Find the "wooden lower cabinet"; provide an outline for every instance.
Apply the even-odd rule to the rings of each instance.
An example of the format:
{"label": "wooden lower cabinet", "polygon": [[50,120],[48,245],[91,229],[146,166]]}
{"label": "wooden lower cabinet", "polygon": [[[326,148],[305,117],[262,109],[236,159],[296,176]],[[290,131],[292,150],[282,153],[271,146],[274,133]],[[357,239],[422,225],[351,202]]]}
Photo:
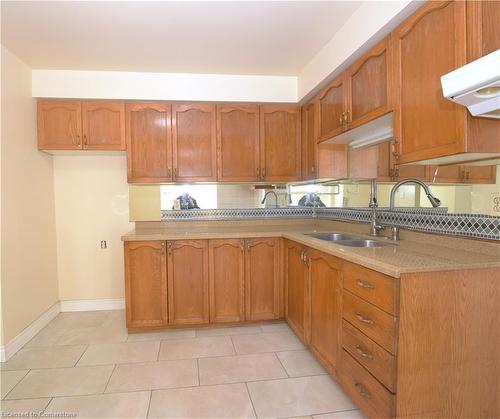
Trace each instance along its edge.
{"label": "wooden lower cabinet", "polygon": [[245,320],[245,303],[244,299],[245,293],[245,273],[244,269],[245,261],[245,241],[242,239],[220,239],[220,240],[209,240],[209,265],[210,323],[240,322]]}
{"label": "wooden lower cabinet", "polygon": [[285,316],[290,326],[300,338],[304,341],[306,337],[306,322],[308,314],[307,311],[309,307],[308,300],[308,271],[304,259],[306,248],[300,244],[287,240],[285,243],[285,262],[286,276],[285,299]]}
{"label": "wooden lower cabinet", "polygon": [[167,267],[164,241],[132,241],[125,243],[125,281],[126,303],[126,320],[128,328],[146,328],[167,325]]}
{"label": "wooden lower cabinet", "polygon": [[246,320],[265,320],[276,319],[280,317],[280,299],[282,298],[281,285],[281,248],[280,244],[281,240],[277,238],[265,238],[261,239],[246,239],[245,268],[245,302]]}
{"label": "wooden lower cabinet", "polygon": [[306,258],[309,269],[310,299],[310,327],[309,344],[312,351],[320,360],[330,373],[336,373],[341,345],[342,298],[342,286],[340,266],[340,259],[319,251],[310,249]]}
{"label": "wooden lower cabinet", "polygon": [[169,324],[201,324],[209,322],[209,300],[208,287],[209,283],[208,240],[176,240],[167,242],[168,256],[168,302]]}

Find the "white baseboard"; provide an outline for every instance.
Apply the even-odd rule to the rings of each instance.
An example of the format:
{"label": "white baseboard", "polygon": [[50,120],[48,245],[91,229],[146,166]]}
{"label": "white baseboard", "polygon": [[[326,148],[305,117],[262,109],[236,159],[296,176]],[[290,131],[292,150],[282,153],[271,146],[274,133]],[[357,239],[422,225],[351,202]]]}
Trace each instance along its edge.
{"label": "white baseboard", "polygon": [[60,313],[60,305],[58,301],[28,326],[19,334],[4,346],[0,346],[0,362],[4,362],[11,358],[16,353],[38,333],[42,329]]}
{"label": "white baseboard", "polygon": [[122,299],[105,299],[83,300],[68,300],[60,301],[61,311],[62,312],[93,311],[110,310],[123,310],[125,307],[125,301],[122,297]]}

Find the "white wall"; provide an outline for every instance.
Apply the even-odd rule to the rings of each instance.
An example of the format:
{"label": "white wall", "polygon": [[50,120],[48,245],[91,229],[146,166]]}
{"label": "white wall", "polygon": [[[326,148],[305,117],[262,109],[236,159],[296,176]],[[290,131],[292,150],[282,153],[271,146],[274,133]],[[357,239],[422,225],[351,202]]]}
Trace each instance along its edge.
{"label": "white wall", "polygon": [[297,102],[297,78],[288,76],[257,76],[235,75],[197,74],[152,73],[97,71],[36,70],[32,71],[33,86],[32,97],[60,98],[154,100],[208,101],[263,102]]}
{"label": "white wall", "polygon": [[[59,293],[60,300],[101,299],[124,298],[123,246],[120,237],[134,227],[129,221],[128,190],[126,175],[126,155],[101,155],[83,154],[81,155],[54,155],[54,175],[57,241]],[[107,240],[107,249],[100,249],[100,240]]]}
{"label": "white wall", "polygon": [[58,300],[57,269],[52,157],[37,150],[36,125],[36,104],[31,95],[31,69],[2,46],[1,51],[1,228],[1,278],[2,314],[4,343],[8,343],[25,328]]}

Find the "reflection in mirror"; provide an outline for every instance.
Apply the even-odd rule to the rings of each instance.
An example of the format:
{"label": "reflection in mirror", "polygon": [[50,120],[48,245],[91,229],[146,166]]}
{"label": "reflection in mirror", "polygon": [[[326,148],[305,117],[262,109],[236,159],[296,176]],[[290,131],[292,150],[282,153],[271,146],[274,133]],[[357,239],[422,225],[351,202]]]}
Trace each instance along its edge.
{"label": "reflection in mirror", "polygon": [[[186,194],[193,198],[200,209],[222,209],[275,207],[302,206],[357,208],[368,208],[370,193],[370,180],[344,180],[318,183],[309,183],[280,185],[226,184],[152,185],[129,185],[130,221],[159,221],[161,212],[182,208],[186,201],[178,198]],[[467,213],[500,216],[500,165],[493,169],[492,175],[488,180],[467,178],[463,177],[463,167],[448,166],[431,172],[429,185],[432,193],[443,202],[439,210],[451,213]],[[420,185],[407,184],[400,187],[396,194],[395,206],[405,208],[425,207],[431,209],[431,205]],[[380,208],[389,207],[390,193],[395,182],[379,182],[377,186],[378,204]],[[272,193],[267,195],[263,204],[264,195],[271,189],[276,193],[277,200]],[[460,173],[460,177],[452,175]]]}

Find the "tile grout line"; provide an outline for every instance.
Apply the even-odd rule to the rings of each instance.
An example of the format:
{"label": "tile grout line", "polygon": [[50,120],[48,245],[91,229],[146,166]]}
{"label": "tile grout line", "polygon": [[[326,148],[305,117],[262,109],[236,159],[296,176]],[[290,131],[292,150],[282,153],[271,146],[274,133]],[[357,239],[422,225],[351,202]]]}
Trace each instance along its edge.
{"label": "tile grout line", "polygon": [[6,401],[9,394],[21,383],[32,370],[30,369],[28,369],[25,375],[14,385],[10,391],[6,393],[2,399],[2,401]]}
{"label": "tile grout line", "polygon": [[198,387],[202,386],[201,385],[200,373],[199,358],[196,358],[197,366],[198,382]]}
{"label": "tile grout line", "polygon": [[156,358],[156,362],[157,362],[161,361],[159,359],[162,343],[161,339],[159,342],[157,355]]}
{"label": "tile grout line", "polygon": [[108,387],[112,376],[115,371],[115,370],[117,366],[117,364],[114,364],[113,368],[111,372],[110,376],[109,376],[103,391],[102,394],[106,393],[106,391]]}
{"label": "tile grout line", "polygon": [[233,338],[232,336],[229,336],[230,340],[231,341],[234,353],[234,355],[240,355],[236,350],[236,349]]}
{"label": "tile grout line", "polygon": [[278,352],[274,352],[274,354],[284,371],[288,378],[290,378],[291,377],[283,363],[278,355]]}
{"label": "tile grout line", "polygon": [[151,405],[152,395],[153,390],[151,390],[150,393],[149,398],[147,411],[146,418],[149,418],[149,414]]}
{"label": "tile grout line", "polygon": [[85,348],[80,356],[74,365],[72,366],[73,368],[77,366],[80,361],[83,357],[85,353],[86,353],[90,346],[90,344],[87,344]]}
{"label": "tile grout line", "polygon": [[257,414],[254,403],[252,399],[251,394],[248,385],[248,383],[246,382],[244,383],[247,391],[247,393],[249,397],[255,417],[256,418],[258,417]]}

